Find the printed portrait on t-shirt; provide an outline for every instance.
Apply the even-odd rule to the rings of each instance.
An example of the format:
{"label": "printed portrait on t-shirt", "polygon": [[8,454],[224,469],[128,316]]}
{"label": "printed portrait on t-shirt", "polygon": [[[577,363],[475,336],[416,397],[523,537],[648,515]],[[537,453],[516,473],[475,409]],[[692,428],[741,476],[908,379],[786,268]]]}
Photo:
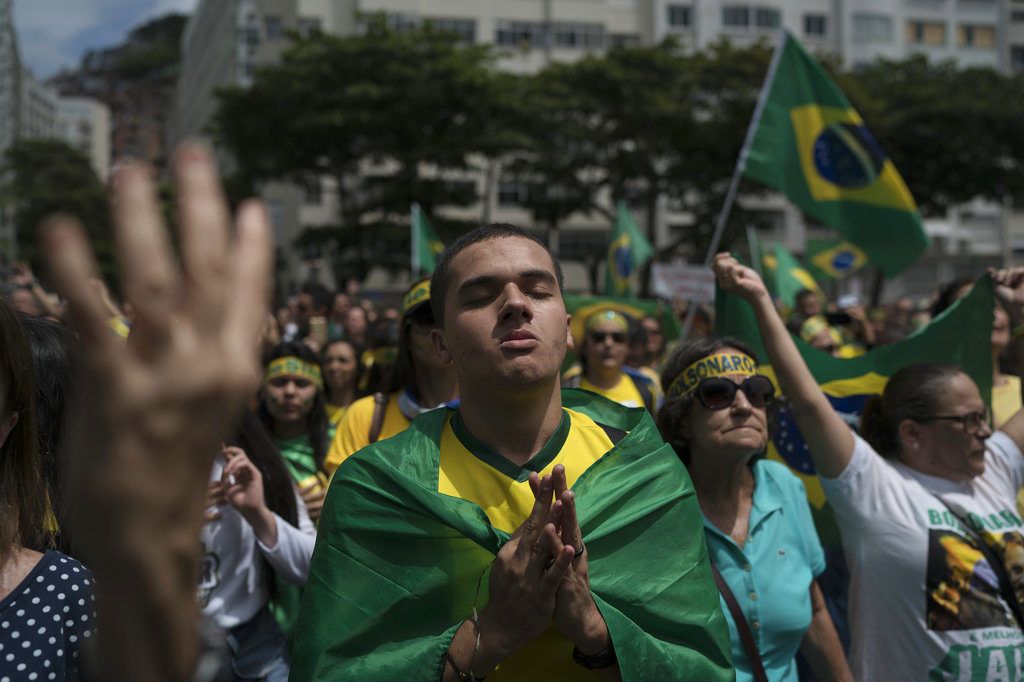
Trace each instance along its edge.
{"label": "printed portrait on t-shirt", "polygon": [[[997,574],[974,540],[947,528],[929,529],[929,542],[926,589],[927,593],[927,623],[929,629],[938,631],[963,630],[1000,626],[1011,627],[1015,625],[1012,614],[1003,605]],[[1004,563],[1019,599],[1024,595],[1024,539],[1019,532],[1007,532],[998,535],[986,534],[998,554],[1005,557]]]}

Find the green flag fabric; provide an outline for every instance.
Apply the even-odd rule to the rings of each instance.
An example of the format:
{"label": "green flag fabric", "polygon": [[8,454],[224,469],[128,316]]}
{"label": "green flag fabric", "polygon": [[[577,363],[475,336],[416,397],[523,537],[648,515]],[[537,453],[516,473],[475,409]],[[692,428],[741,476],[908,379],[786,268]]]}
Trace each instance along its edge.
{"label": "green flag fabric", "polygon": [[624,201],[618,202],[616,223],[608,243],[605,267],[605,294],[616,296],[632,296],[632,276],[652,257],[653,249],[634,220]]}
{"label": "green flag fabric", "polygon": [[829,278],[834,279],[841,279],[859,270],[868,262],[867,256],[862,249],[848,241],[839,240],[807,239],[805,254],[809,273],[817,279]]}
{"label": "green flag fabric", "polygon": [[[365,448],[339,467],[325,502],[293,651],[291,680],[391,680],[435,682],[442,674],[443,656],[461,623],[486,602],[489,565],[510,534],[493,527],[483,509],[471,501],[439,493],[440,440],[451,411],[441,408],[417,417],[405,432]],[[650,416],[642,409],[628,409],[585,391],[564,390],[563,405],[626,435],[573,483],[581,529],[588,548],[590,585],[595,600],[609,627],[624,681],[673,679],[733,680],[728,632],[711,576],[697,499],[687,472],[669,446],[662,441]],[[555,676],[540,668],[529,680],[590,680],[594,674],[569,661]],[[498,668],[488,679],[507,679]]]}
{"label": "green flag fabric", "polygon": [[836,230],[847,240],[857,245],[886,276],[893,276],[909,267],[929,245],[917,207],[901,176],[842,92],[817,62],[807,54],[798,41],[786,32],[766,81],[763,108],[745,158],[744,175],[777,190],[813,218]]}
{"label": "green flag fabric", "polygon": [[[983,398],[989,404],[991,394],[992,366],[990,339],[994,301],[992,280],[986,275],[979,279],[970,292],[925,327],[900,342],[877,347],[858,357],[847,359],[837,358],[813,348],[795,336],[794,341],[811,372],[836,411],[855,429],[865,404],[870,396],[881,393],[889,376],[902,367],[921,362],[953,363],[961,366],[976,383]],[[822,541],[825,545],[838,545],[840,541],[831,512],[827,507],[824,492],[817,478],[807,446],[787,408],[782,407],[775,422],[768,449],[768,456],[789,466],[804,482]],[[744,300],[718,289],[716,296],[716,335],[735,337],[749,344],[761,361],[760,369],[775,382],[775,377],[762,342],[753,311]]]}
{"label": "green flag fabric", "polygon": [[776,244],[773,253],[767,256],[765,266],[766,281],[775,297],[780,300],[787,309],[791,310],[794,306],[797,293],[803,289],[808,289],[816,293],[820,300],[824,301],[825,297],[817,283],[808,271],[782,244]]}
{"label": "green flag fabric", "polygon": [[436,266],[437,256],[444,251],[444,244],[439,238],[419,205],[414,203],[411,209],[411,223],[412,257],[411,269],[414,277],[420,274],[427,275],[432,274]]}

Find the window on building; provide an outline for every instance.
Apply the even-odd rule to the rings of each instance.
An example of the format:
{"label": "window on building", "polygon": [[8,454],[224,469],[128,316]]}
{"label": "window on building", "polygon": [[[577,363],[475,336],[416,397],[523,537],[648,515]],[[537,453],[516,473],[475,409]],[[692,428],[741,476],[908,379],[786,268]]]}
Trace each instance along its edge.
{"label": "window on building", "polygon": [[605,45],[605,28],[602,24],[584,23],[574,23],[560,22],[552,24],[553,42],[554,46],[561,48],[580,49],[602,49]]}
{"label": "window on building", "polygon": [[546,44],[544,24],[537,22],[528,22],[505,20],[496,20],[495,44],[499,46],[534,48],[543,48]]}
{"label": "window on building", "polygon": [[1024,71],[1024,45],[1011,45],[1010,50],[1010,62],[1011,68],[1015,71]]}
{"label": "window on building", "polygon": [[828,30],[827,16],[818,14],[806,14],[804,17],[804,35],[811,37],[822,37],[827,36]]}
{"label": "window on building", "polygon": [[722,23],[724,27],[739,28],[747,28],[750,24],[750,8],[746,6],[727,5],[722,7]]}
{"label": "window on building", "polygon": [[944,22],[924,21],[912,21],[907,22],[905,36],[907,43],[911,44],[937,46],[942,46],[946,44],[946,26]]}
{"label": "window on building", "polygon": [[771,29],[778,28],[781,24],[781,14],[779,10],[774,8],[759,7],[755,9],[755,23],[757,27],[762,29],[766,28]]}
{"label": "window on building", "polygon": [[608,35],[609,41],[609,47],[613,49],[630,48],[640,46],[640,36],[636,34],[631,34],[613,33]]}
{"label": "window on building", "polygon": [[957,27],[958,39],[958,46],[962,47],[979,48],[991,48],[995,46],[995,27],[990,25],[961,24]]}
{"label": "window on building", "polygon": [[892,19],[886,15],[867,13],[858,13],[853,15],[853,33],[855,39],[866,42],[887,42],[893,40],[893,26]]}
{"label": "window on building", "polygon": [[304,198],[304,203],[311,205],[321,205],[323,193],[322,191],[322,183],[320,178],[313,178],[303,184]]}
{"label": "window on building", "polygon": [[678,28],[689,27],[692,25],[691,5],[671,4],[666,5],[667,17],[667,23],[669,27],[674,27]]}
{"label": "window on building", "polygon": [[1024,9],[1019,10],[1012,10],[1010,16],[1010,20],[1015,23],[1024,22]]}
{"label": "window on building", "polygon": [[446,18],[430,18],[424,20],[436,29],[454,35],[458,41],[471,44],[476,42],[476,21],[472,19]]}
{"label": "window on building", "polygon": [[529,184],[523,181],[515,178],[501,178],[498,183],[497,200],[499,206],[507,207],[524,205],[528,199],[529,193]]}
{"label": "window on building", "polygon": [[416,14],[402,13],[388,13],[386,22],[389,28],[400,33],[406,32],[414,30],[420,26],[420,19]]}
{"label": "window on building", "polygon": [[284,35],[283,23],[281,17],[273,15],[266,15],[264,18],[264,28],[266,39],[269,41],[281,39]]}
{"label": "window on building", "polygon": [[322,33],[322,24],[320,18],[316,17],[305,17],[298,20],[298,32],[303,37],[308,37],[312,35]]}

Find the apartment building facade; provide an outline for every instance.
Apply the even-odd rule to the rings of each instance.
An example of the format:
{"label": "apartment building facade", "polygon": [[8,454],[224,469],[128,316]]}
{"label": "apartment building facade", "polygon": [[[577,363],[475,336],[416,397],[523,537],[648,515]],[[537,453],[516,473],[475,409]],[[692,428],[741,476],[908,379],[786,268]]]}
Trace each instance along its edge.
{"label": "apartment building facade", "polygon": [[[183,67],[175,110],[179,131],[201,132],[214,111],[212,88],[227,83],[245,84],[252,65],[272,62],[284,44],[281,28],[346,35],[359,30],[360,15],[385,12],[396,29],[427,21],[454,32],[468,42],[492,44],[501,50],[500,68],[529,74],[554,61],[567,61],[616,46],[653,44],[673,35],[686,49],[701,49],[723,38],[741,44],[774,37],[783,26],[814,51],[836,54],[849,69],[881,57],[898,59],[920,52],[935,60],[953,59],[963,66],[985,66],[1008,71],[1015,63],[1014,44],[1017,12],[1024,14],[1023,0],[601,0],[202,0],[189,26],[183,44]],[[936,260],[921,281],[957,274],[954,255],[965,255],[965,268],[975,268],[977,258],[994,260],[1013,247],[1015,237],[1007,235],[1015,223],[1007,208],[978,202],[951,212],[947,219],[927,225],[937,238]],[[280,245],[288,243],[306,226],[332,222],[336,205],[332,187],[325,183],[318,192],[267,191]],[[800,213],[781,198],[740,200],[759,217],[754,222],[767,241],[780,241],[801,252],[808,231]],[[585,287],[586,272],[572,261],[575,255],[601,248],[610,225],[593,217],[573,216],[562,227],[560,245],[571,286]],[[458,214],[489,216],[493,219],[528,225],[530,217],[516,202],[524,188],[500,174],[483,206]],[[656,217],[655,243],[666,243],[693,221],[663,201]],[[486,183],[481,175],[477,184],[482,193]],[[1024,223],[1018,240],[1024,249]]]}

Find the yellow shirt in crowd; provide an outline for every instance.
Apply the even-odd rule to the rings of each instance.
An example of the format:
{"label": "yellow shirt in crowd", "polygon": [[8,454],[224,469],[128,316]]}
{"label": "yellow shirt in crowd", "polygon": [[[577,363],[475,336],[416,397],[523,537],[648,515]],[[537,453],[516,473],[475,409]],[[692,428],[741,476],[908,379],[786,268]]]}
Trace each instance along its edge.
{"label": "yellow shirt in crowd", "polygon": [[635,383],[626,373],[620,373],[619,380],[613,387],[605,389],[593,385],[583,376],[580,381],[580,388],[603,396],[628,407],[645,407],[643,398]]}
{"label": "yellow shirt in crowd", "polygon": [[[370,395],[353,402],[348,409],[338,426],[324,462],[324,468],[331,475],[343,461],[356,452],[369,444],[369,435],[375,403],[374,396]],[[399,391],[388,396],[382,428],[377,440],[382,440],[404,431],[410,425],[410,420],[405,417],[399,406]]]}

